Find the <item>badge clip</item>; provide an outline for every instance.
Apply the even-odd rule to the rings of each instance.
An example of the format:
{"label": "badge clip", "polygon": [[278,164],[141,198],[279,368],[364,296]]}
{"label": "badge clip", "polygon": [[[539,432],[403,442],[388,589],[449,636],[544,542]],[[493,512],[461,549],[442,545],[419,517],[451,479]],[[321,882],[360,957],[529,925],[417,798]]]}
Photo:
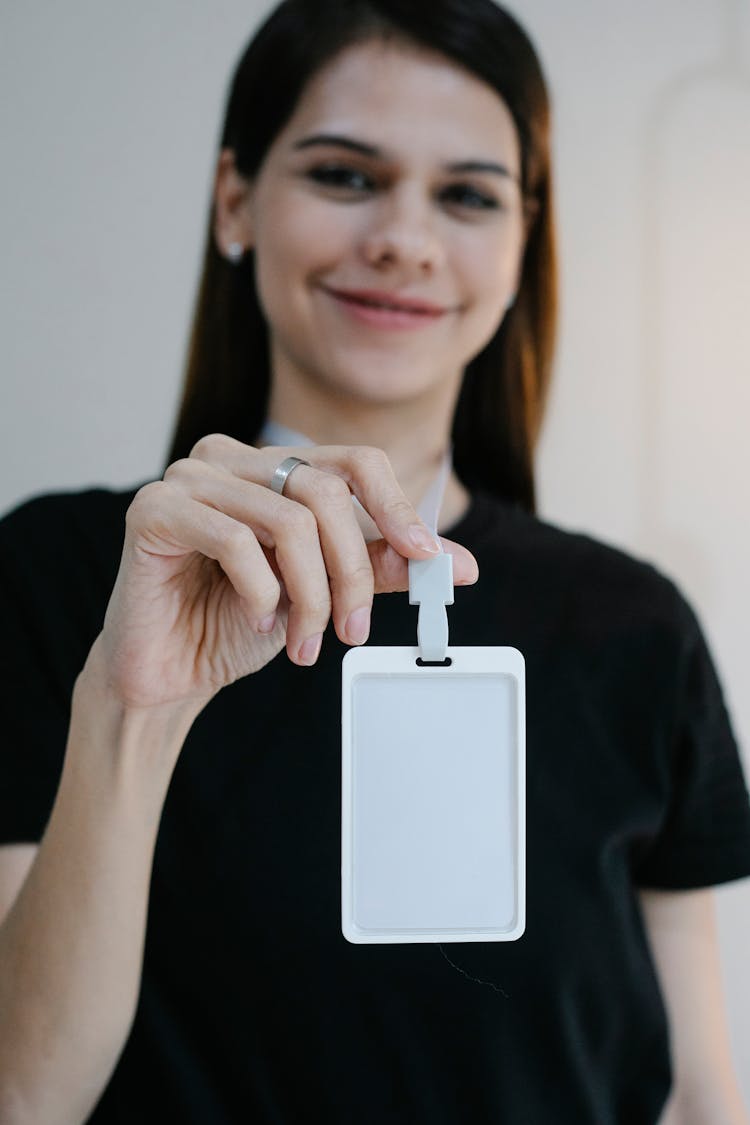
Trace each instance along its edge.
{"label": "badge clip", "polygon": [[418,605],[417,638],[421,661],[427,663],[445,663],[449,633],[446,606],[454,604],[454,593],[452,555],[445,551],[435,557],[423,560],[408,559],[409,583],[409,601],[411,605]]}

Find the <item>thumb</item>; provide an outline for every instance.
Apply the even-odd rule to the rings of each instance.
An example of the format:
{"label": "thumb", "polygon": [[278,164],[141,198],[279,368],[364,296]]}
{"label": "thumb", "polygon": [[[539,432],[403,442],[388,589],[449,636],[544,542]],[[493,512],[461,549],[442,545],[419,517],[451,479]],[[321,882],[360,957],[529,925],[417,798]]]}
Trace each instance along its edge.
{"label": "thumb", "polygon": [[[373,570],[375,585],[375,593],[384,593],[409,590],[408,559],[401,555],[384,539],[380,538],[367,543],[367,548]],[[476,559],[470,551],[454,541],[438,536],[445,552],[453,556],[453,576],[455,585],[467,585],[475,583],[480,575]]]}

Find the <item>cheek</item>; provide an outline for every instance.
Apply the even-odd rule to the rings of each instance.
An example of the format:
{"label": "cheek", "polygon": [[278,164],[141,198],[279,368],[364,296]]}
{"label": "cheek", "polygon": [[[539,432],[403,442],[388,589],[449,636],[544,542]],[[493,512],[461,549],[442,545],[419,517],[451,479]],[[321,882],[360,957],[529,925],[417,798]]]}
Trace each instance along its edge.
{"label": "cheek", "polygon": [[352,233],[341,213],[333,214],[331,208],[315,204],[308,199],[282,195],[278,199],[266,201],[255,255],[256,289],[265,318],[281,336],[289,337],[300,331],[310,320],[310,283],[320,278],[333,277],[351,249]]}
{"label": "cheek", "polygon": [[343,209],[335,209],[304,196],[291,193],[271,202],[266,207],[262,228],[264,235],[258,249],[260,255],[274,264],[273,271],[281,283],[283,275],[286,284],[292,285],[304,279],[305,274],[323,273],[328,269],[333,268],[351,246],[353,222]]}
{"label": "cheek", "polygon": [[492,305],[504,302],[515,282],[519,252],[518,241],[511,231],[484,232],[466,242],[462,249],[459,266],[470,290],[479,302]]}
{"label": "cheek", "polygon": [[483,231],[479,237],[465,240],[453,260],[461,291],[465,296],[469,306],[464,321],[467,341],[474,355],[492,339],[505,315],[507,302],[515,290],[518,258],[518,241],[508,232],[493,232]]}

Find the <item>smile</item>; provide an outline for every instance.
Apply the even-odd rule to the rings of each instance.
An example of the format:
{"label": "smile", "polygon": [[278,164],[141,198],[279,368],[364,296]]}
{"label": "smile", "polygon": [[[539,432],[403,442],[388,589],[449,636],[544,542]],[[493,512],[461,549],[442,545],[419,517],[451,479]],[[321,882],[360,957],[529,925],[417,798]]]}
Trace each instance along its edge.
{"label": "smile", "polygon": [[328,290],[324,290],[333,301],[352,318],[359,322],[386,329],[409,329],[428,326],[437,322],[445,315],[445,311],[428,311],[408,309],[399,306],[373,300],[339,295]]}

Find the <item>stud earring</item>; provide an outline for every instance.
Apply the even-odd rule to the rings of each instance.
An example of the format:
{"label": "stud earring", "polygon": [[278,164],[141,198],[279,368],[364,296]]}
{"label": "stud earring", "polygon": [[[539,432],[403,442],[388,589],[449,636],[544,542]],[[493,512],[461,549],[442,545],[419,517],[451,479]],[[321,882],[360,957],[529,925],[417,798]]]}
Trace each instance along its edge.
{"label": "stud earring", "polygon": [[229,261],[235,264],[240,262],[244,254],[244,248],[242,243],[234,241],[229,244],[226,256]]}

